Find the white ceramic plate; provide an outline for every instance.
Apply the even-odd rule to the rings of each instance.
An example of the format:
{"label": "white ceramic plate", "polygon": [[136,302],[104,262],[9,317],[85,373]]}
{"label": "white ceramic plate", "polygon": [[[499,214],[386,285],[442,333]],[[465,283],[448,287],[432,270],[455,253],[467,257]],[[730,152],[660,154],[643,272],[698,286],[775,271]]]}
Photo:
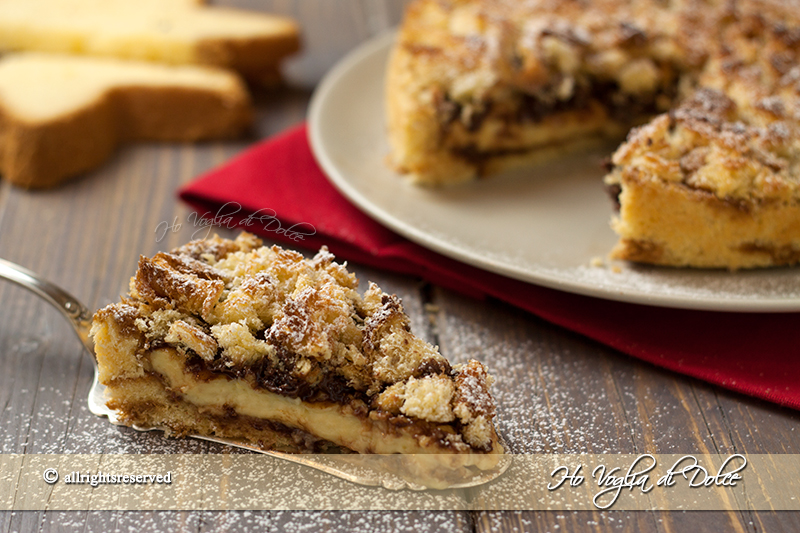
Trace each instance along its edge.
{"label": "white ceramic plate", "polygon": [[800,311],[800,269],[785,268],[735,272],[661,268],[619,263],[602,267],[591,266],[592,259],[605,256],[617,239],[608,224],[612,208],[602,185],[601,159],[613,152],[613,146],[573,155],[535,168],[509,172],[469,184],[442,189],[419,188],[408,183],[385,164],[389,150],[385,133],[383,77],[394,35],[385,35],[365,44],[345,58],[323,79],[312,100],[309,115],[311,143],[315,156],[336,187],[367,214],[415,242],[463,262],[514,278],[566,291],[615,300],[669,307],[732,311]]}

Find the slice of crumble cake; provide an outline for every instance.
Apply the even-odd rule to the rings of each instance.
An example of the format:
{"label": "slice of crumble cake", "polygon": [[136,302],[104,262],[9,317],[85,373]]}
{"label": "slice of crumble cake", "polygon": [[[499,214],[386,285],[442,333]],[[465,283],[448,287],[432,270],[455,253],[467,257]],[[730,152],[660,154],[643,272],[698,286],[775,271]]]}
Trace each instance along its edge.
{"label": "slice of crumble cake", "polygon": [[504,452],[494,428],[495,403],[488,390],[492,380],[481,363],[474,361],[452,367],[436,348],[412,334],[400,301],[372,284],[362,297],[357,291],[357,280],[323,248],[312,260],[280,247],[263,247],[258,239],[244,232],[234,241],[217,237],[194,242],[151,258],[141,257],[127,297],[96,312],[92,329],[101,382],[106,386],[107,404],[126,424],[163,428],[173,435],[200,434],[248,441],[263,448],[295,452],[427,453],[466,454],[472,464],[493,467],[493,457]]}

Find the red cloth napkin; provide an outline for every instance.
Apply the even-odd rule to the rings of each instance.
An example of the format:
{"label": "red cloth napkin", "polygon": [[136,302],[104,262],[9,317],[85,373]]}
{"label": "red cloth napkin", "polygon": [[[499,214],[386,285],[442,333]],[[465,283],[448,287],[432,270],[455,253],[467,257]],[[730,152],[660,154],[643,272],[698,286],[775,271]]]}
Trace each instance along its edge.
{"label": "red cloth napkin", "polygon": [[617,302],[567,293],[517,281],[457,262],[415,244],[378,224],[353,206],[330,184],[312,156],[304,124],[256,145],[222,167],[211,171],[182,189],[179,196],[217,225],[239,225],[243,229],[297,247],[316,249],[325,244],[340,258],[419,277],[447,288],[476,297],[494,297],[645,361],[734,390],[800,410],[800,313],[730,313],[669,309]]}

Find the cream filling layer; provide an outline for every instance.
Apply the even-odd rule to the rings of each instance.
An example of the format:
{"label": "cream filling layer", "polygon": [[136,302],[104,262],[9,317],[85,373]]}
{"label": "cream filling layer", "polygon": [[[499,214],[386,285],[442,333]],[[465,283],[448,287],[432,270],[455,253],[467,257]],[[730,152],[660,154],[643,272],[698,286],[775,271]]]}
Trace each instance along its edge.
{"label": "cream filling layer", "polygon": [[[255,389],[248,383],[242,380],[232,380],[224,376],[205,381],[199,380],[184,370],[184,360],[174,349],[164,348],[150,351],[150,360],[154,371],[162,375],[170,389],[181,394],[184,400],[200,408],[219,408],[224,405],[232,408],[241,415],[278,422],[288,426],[301,429],[313,435],[361,453],[394,454],[453,453],[449,449],[438,446],[423,447],[413,435],[384,432],[370,420],[345,412],[345,407],[335,404],[303,402],[299,399],[286,397],[261,389]],[[474,454],[475,461],[486,454]]]}

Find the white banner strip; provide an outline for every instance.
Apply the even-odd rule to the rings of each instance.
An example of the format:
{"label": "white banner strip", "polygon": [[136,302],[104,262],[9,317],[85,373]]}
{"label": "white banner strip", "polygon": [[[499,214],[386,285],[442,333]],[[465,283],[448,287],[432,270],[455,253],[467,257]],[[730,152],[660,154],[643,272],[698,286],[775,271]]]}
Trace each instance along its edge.
{"label": "white banner strip", "polygon": [[338,476],[278,458],[256,454],[214,455],[32,455],[0,454],[0,510],[458,510],[800,510],[800,455],[597,455],[515,455],[496,458],[445,455],[415,456],[347,456],[313,455],[300,457],[332,472]]}

